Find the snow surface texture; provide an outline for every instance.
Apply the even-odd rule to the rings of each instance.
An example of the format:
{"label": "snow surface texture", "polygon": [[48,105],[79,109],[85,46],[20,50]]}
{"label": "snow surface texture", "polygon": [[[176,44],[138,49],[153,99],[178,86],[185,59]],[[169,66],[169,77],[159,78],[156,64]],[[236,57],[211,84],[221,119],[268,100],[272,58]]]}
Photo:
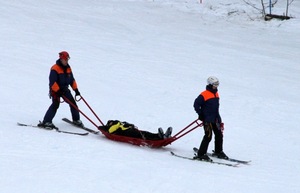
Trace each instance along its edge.
{"label": "snow surface texture", "polygon": [[[299,120],[300,60],[300,1],[294,1],[288,13],[295,18],[288,21],[274,20],[267,22],[262,19],[259,11],[239,0],[227,2],[216,0],[199,2],[195,0],[77,0],[49,1],[28,0],[24,1],[3,1],[0,6],[1,76],[0,182],[1,193],[93,193],[97,192],[160,193],[188,193],[203,192],[208,193],[299,192],[300,166]],[[81,93],[102,120],[117,119],[133,123],[141,129],[156,132],[158,127],[173,126],[174,134],[197,118],[193,106],[194,99],[205,89],[207,76],[214,75],[220,79],[219,91],[221,98],[220,111],[225,124],[224,151],[231,157],[252,161],[251,165],[235,168],[185,160],[171,156],[169,151],[188,156],[193,156],[192,147],[198,147],[202,139],[204,129],[200,128],[163,149],[152,149],[108,140],[102,135],[76,136],[16,125],[16,121],[35,124],[42,119],[50,103],[48,96],[48,80],[49,70],[61,50],[67,50],[71,56],[70,62]],[[53,122],[62,129],[70,131],[81,131],[61,121],[62,117],[70,117],[69,106],[62,103]],[[273,10],[273,14],[282,14],[285,10],[285,1],[280,1]],[[83,102],[79,102],[80,109],[96,121]],[[89,121],[82,117],[86,126],[96,129]],[[213,150],[213,139],[208,150]]]}

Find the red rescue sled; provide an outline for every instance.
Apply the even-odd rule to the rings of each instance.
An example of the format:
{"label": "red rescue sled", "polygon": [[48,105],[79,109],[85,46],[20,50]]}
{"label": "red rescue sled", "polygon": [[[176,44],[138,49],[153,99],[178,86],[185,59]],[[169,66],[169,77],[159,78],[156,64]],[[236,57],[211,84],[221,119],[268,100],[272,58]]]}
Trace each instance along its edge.
{"label": "red rescue sled", "polygon": [[147,140],[139,138],[136,138],[112,134],[106,131],[101,129],[98,126],[98,128],[104,136],[111,140],[128,143],[135,145],[142,146],[147,146],[153,148],[158,148],[166,146],[177,140],[193,130],[203,125],[201,122],[200,124],[198,119],[197,119],[173,136],[169,138],[161,140]]}
{"label": "red rescue sled", "polygon": [[[142,146],[147,146],[153,148],[158,148],[166,146],[177,140],[195,129],[204,125],[203,124],[200,120],[197,119],[188,125],[173,136],[169,138],[161,140],[147,140],[139,138],[136,138],[112,134],[104,130],[100,129],[100,127],[94,123],[91,119],[84,114],[81,110],[65,97],[63,96],[64,100],[71,105],[76,109],[86,118],[106,137],[111,140],[128,143],[135,145]],[[79,100],[76,101],[80,101],[82,99],[98,120],[100,122],[101,126],[104,126],[103,122],[102,122],[86,101],[81,95]]]}

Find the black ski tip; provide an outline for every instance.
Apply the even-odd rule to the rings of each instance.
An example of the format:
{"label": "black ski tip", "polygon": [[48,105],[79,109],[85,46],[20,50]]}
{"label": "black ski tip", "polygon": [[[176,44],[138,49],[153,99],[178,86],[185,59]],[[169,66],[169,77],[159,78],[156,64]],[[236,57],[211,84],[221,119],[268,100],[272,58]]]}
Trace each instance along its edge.
{"label": "black ski tip", "polygon": [[20,126],[27,126],[29,125],[17,122],[17,125]]}

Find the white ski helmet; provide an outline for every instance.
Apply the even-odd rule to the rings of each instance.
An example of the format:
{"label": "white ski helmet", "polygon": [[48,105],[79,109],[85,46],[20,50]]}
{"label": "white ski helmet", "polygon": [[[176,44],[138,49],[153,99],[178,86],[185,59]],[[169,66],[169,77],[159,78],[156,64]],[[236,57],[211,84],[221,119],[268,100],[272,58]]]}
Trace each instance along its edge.
{"label": "white ski helmet", "polygon": [[219,82],[218,78],[214,76],[210,76],[207,80],[207,84],[210,85],[214,85],[212,86],[218,87],[219,86]]}

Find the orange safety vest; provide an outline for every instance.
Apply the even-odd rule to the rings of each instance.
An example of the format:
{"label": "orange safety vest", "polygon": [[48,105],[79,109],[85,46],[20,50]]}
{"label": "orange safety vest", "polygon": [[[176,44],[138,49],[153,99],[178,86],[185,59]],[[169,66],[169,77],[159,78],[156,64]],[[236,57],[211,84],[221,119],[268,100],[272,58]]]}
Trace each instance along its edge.
{"label": "orange safety vest", "polygon": [[202,97],[203,95],[204,101],[206,101],[213,98],[219,98],[219,95],[217,91],[215,94],[207,90],[206,90],[201,93]]}

